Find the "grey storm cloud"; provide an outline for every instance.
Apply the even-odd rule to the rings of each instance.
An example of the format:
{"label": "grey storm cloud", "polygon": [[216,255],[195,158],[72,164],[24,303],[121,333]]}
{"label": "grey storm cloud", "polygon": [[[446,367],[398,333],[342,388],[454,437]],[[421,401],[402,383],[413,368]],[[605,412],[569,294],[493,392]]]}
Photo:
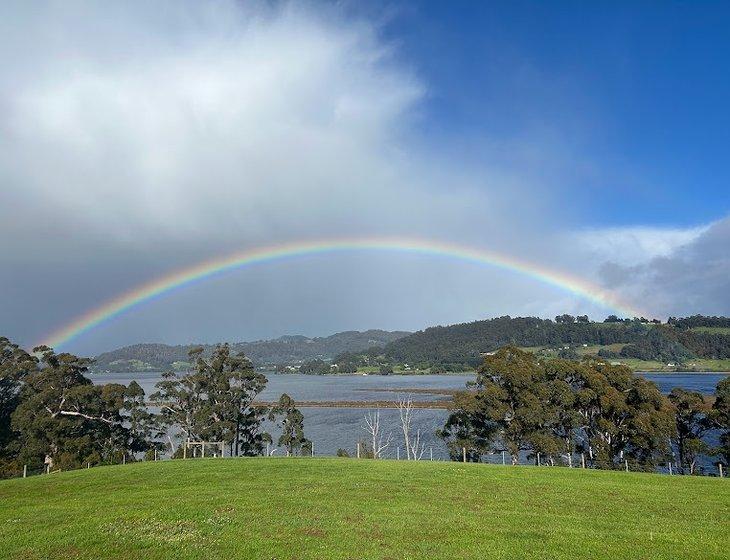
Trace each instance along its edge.
{"label": "grey storm cloud", "polygon": [[646,308],[655,310],[663,315],[681,315],[689,313],[717,314],[730,314],[730,216],[695,232],[667,254],[662,254],[642,263],[627,266],[611,261],[604,263],[600,270],[601,275],[607,285],[629,294],[637,301],[643,301]]}

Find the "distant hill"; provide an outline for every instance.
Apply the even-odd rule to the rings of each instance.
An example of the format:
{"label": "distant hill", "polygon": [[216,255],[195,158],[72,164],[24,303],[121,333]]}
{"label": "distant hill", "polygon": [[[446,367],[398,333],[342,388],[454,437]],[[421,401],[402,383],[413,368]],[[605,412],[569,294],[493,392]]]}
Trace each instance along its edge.
{"label": "distant hill", "polygon": [[439,364],[458,364],[473,368],[482,361],[482,354],[509,344],[536,349],[549,355],[575,358],[576,347],[584,356],[583,346],[588,346],[598,357],[607,358],[680,363],[696,358],[719,360],[730,358],[730,330],[725,327],[730,321],[725,318],[695,316],[687,319],[671,318],[669,324],[659,324],[635,320],[602,322],[578,321],[569,316],[558,317],[559,321],[530,317],[506,317],[453,325],[428,328],[391,342],[384,348],[383,355],[388,362],[416,364],[424,368]]}
{"label": "distant hill", "polygon": [[[243,352],[258,366],[296,363],[306,360],[318,359],[331,360],[335,355],[345,352],[358,352],[373,347],[381,347],[411,333],[398,331],[369,330],[364,332],[348,331],[334,334],[327,337],[285,336],[272,340],[232,343],[232,349],[237,352]],[[96,355],[93,371],[150,371],[170,369],[181,369],[187,366],[188,352],[191,348],[202,346],[207,353],[215,346],[210,344],[194,345],[172,345],[149,343],[141,343]]]}

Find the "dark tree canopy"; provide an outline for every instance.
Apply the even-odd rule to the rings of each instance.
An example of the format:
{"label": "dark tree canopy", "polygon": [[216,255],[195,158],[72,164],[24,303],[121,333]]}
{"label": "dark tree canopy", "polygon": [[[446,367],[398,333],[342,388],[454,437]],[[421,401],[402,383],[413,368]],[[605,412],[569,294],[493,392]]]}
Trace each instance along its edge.
{"label": "dark tree canopy", "polygon": [[270,416],[272,420],[279,418],[279,423],[282,433],[277,442],[279,446],[283,446],[286,450],[288,455],[295,455],[301,452],[311,452],[311,443],[304,435],[304,418],[302,414],[295,406],[294,400],[288,394],[282,394],[277,404],[272,409]]}
{"label": "dark tree canopy", "polygon": [[183,440],[200,441],[221,441],[228,445],[230,455],[260,455],[270,436],[260,428],[267,411],[253,406],[254,400],[268,383],[264,375],[255,371],[250,361],[242,354],[233,355],[228,344],[217,346],[210,358],[204,357],[202,348],[193,348],[190,353],[190,359],[194,364],[193,370],[185,374],[165,373],[157,386],[158,390],[150,399],[160,404],[159,422],[168,429],[176,431]]}
{"label": "dark tree canopy", "polygon": [[580,362],[565,360],[540,361],[534,354],[512,347],[506,347],[485,358],[478,370],[476,380],[471,391],[463,394],[456,402],[458,408],[451,414],[441,434],[450,447],[467,447],[475,460],[490,448],[507,450],[515,464],[522,453],[534,458],[539,453],[547,463],[571,462],[573,453],[585,453],[589,464],[603,468],[619,468],[624,461],[629,461],[635,469],[652,469],[667,456],[669,439],[673,433],[672,415],[666,400],[654,384],[634,375],[624,366],[612,366],[599,362]]}
{"label": "dark tree canopy", "polygon": [[90,360],[66,353],[56,354],[46,346],[35,349],[40,359],[24,360],[26,366],[34,363],[35,367],[24,370],[19,395],[19,402],[12,414],[12,428],[17,434],[17,460],[32,465],[46,464],[50,468],[76,468],[87,463],[95,464],[114,462],[149,447],[147,417],[144,408],[144,394],[138,385],[127,387],[120,384],[95,385],[85,376]]}

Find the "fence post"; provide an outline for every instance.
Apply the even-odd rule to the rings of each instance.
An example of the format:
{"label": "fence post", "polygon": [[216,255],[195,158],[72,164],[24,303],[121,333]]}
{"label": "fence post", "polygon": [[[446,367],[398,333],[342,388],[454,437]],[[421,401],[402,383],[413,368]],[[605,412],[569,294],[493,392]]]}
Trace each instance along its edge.
{"label": "fence post", "polygon": [[582,468],[585,469],[586,467],[585,458],[585,454],[583,453],[581,453],[581,460]]}
{"label": "fence post", "polygon": [[466,448],[464,447],[462,447],[463,462],[465,463],[467,462],[466,457]]}
{"label": "fence post", "polygon": [[573,467],[572,460],[572,453],[571,451],[568,455],[569,468],[571,468]]}
{"label": "fence post", "polygon": [[537,466],[540,466],[540,454],[538,451],[537,456]]}
{"label": "fence post", "polygon": [[668,464],[669,468],[669,475],[672,475],[673,473],[672,468],[672,464],[671,460]]}
{"label": "fence post", "polygon": [[360,442],[357,442],[357,448],[356,455],[359,460],[360,458]]}
{"label": "fence post", "polygon": [[154,452],[154,461],[157,461],[157,450],[155,447]]}
{"label": "fence post", "polygon": [[312,441],[311,444],[311,457],[315,457],[314,444]]}
{"label": "fence post", "polygon": [[87,469],[90,469],[90,462],[87,462]]}
{"label": "fence post", "polygon": [[506,461],[505,452],[506,451],[502,450],[502,464],[503,466],[506,465]]}
{"label": "fence post", "polygon": [[27,465],[24,465],[23,470],[23,478],[26,478],[27,476]]}
{"label": "fence post", "polygon": [[723,468],[722,463],[718,463],[719,470],[719,474],[720,478],[723,478]]}
{"label": "fence post", "polygon": [[183,455],[183,459],[186,459],[187,457],[187,443],[186,441],[183,445],[183,451],[184,449]]}
{"label": "fence post", "polygon": [[433,449],[431,446],[430,451],[430,460],[433,461]]}
{"label": "fence post", "polygon": [[123,461],[122,463],[123,465],[126,464],[126,453],[124,453],[123,456]]}
{"label": "fence post", "polygon": [[628,472],[629,472],[629,469],[628,462],[625,458],[625,471]]}
{"label": "fence post", "polygon": [[400,458],[400,452],[399,454],[400,449],[401,448],[397,447],[397,460],[401,459]]}
{"label": "fence post", "polygon": [[270,457],[270,444],[271,443],[267,442],[266,447],[266,453],[267,457]]}

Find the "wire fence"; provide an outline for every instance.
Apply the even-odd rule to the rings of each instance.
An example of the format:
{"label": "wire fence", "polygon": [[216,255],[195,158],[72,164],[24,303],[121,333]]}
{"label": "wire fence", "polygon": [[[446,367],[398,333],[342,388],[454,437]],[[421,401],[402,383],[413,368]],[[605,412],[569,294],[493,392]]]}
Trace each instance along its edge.
{"label": "wire fence", "polygon": [[[358,442],[352,452],[341,456],[363,460],[398,461],[426,461],[476,463],[482,463],[505,466],[528,465],[539,467],[549,467],[603,470],[591,465],[584,454],[563,455],[558,463],[552,457],[547,460],[538,453],[531,456],[522,453],[514,462],[510,454],[505,451],[497,451],[476,456],[470,454],[468,448],[462,447],[460,457],[445,458],[434,454],[433,446],[425,447],[414,455],[406,452],[403,446],[395,446],[376,458],[362,443]],[[24,465],[15,469],[6,467],[5,471],[0,474],[0,478],[10,479],[37,476],[52,476],[64,470],[90,469],[101,466],[123,465],[128,463],[207,459],[236,459],[245,457],[227,454],[223,442],[184,442],[179,445],[185,451],[181,453],[161,453],[156,449],[138,458],[134,454],[123,455],[119,461],[107,461],[93,464],[89,462],[72,468],[60,469],[48,464],[42,466]],[[262,456],[271,458],[298,456],[303,457],[334,456],[330,454],[317,455],[314,441],[305,451],[299,450],[293,453],[286,449],[279,448],[268,444]],[[703,467],[694,473],[695,476],[727,477],[727,467],[718,462],[713,468]],[[686,475],[682,468],[671,460],[659,465],[653,472],[669,475]],[[627,472],[647,472],[643,468],[634,468],[627,459],[621,465],[614,465],[613,471],[620,470]]]}

